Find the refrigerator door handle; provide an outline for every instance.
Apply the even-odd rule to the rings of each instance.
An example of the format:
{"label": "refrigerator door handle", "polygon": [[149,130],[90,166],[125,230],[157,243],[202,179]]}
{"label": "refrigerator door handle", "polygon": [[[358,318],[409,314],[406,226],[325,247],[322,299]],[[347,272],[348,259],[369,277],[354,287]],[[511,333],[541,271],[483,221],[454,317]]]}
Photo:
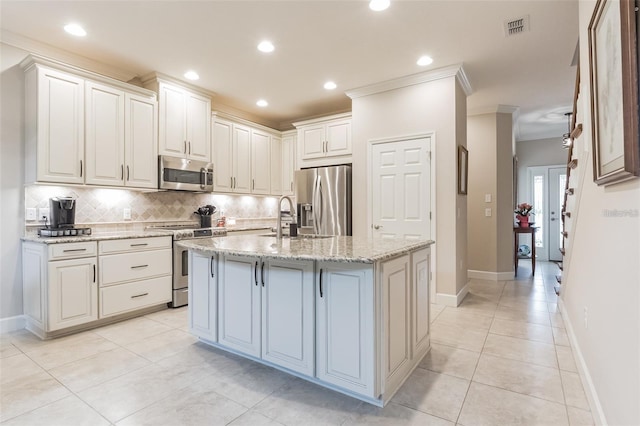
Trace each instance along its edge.
{"label": "refrigerator door handle", "polygon": [[319,235],[320,231],[321,211],[321,180],[320,176],[316,176],[316,179],[313,192],[313,207],[314,233]]}

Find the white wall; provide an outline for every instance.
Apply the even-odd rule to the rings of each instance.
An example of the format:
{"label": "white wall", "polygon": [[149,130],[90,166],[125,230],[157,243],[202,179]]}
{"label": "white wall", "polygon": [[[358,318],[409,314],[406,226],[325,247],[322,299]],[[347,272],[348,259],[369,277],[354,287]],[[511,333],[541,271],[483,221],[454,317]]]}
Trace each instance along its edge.
{"label": "white wall", "polygon": [[[587,30],[595,2],[581,2],[579,6],[580,16],[580,31],[581,84],[578,123],[582,122],[584,129],[574,148],[578,157],[578,168],[572,172],[571,183],[576,189],[577,209],[569,220],[568,255],[565,260],[562,298],[565,317],[575,344],[580,363],[585,369],[588,387],[595,392],[595,416],[597,421],[615,425],[640,425],[640,178],[607,187],[598,186],[593,183],[591,141],[590,105]],[[587,312],[587,321],[585,325],[585,308]]]}
{"label": "white wall", "polygon": [[[367,146],[369,140],[435,132],[435,155],[431,163],[436,169],[436,231],[435,240],[437,293],[454,296],[467,284],[466,269],[466,197],[457,195],[457,143],[466,144],[466,97],[453,76],[442,79],[395,89],[353,99],[352,109],[353,163],[353,188],[366,188],[370,172],[367,163]],[[366,218],[371,201],[365,190],[353,190],[354,217]],[[369,231],[367,220],[354,220],[353,229],[354,236],[367,236]],[[460,206],[460,217],[456,216]]]}
{"label": "white wall", "polygon": [[28,53],[6,45],[0,44],[0,150],[0,319],[22,314],[22,278],[20,248],[20,240],[24,226],[24,150],[22,142],[23,138],[24,90],[23,73],[18,64]]}

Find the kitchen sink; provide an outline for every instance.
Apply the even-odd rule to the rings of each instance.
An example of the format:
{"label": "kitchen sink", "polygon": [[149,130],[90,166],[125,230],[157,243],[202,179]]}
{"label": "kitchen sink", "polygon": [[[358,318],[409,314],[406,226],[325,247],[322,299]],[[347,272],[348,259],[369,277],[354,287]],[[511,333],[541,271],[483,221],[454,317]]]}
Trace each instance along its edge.
{"label": "kitchen sink", "polygon": [[[283,235],[283,238],[295,240],[314,239],[323,239],[332,238],[333,236],[328,235],[306,234],[298,234],[297,236],[291,237],[288,235]],[[261,234],[258,236],[265,237],[276,237],[276,233],[271,233],[267,234]]]}

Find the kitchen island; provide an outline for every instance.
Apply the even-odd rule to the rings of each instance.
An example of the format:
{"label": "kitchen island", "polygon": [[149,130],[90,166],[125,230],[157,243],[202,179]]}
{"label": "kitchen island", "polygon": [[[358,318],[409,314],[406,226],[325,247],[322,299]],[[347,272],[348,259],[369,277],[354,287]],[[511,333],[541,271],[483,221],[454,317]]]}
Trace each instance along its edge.
{"label": "kitchen island", "polygon": [[383,407],[415,368],[430,348],[429,310],[430,240],[378,239],[347,237],[319,237],[303,236],[278,240],[274,236],[245,235],[180,242],[189,251],[189,327],[203,342],[244,356],[370,403]]}

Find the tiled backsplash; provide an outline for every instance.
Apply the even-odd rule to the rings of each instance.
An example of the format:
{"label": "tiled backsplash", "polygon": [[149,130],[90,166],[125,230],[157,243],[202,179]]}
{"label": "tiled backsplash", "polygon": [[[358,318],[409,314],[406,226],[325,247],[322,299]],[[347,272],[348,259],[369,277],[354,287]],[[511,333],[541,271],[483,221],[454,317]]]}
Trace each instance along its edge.
{"label": "tiled backsplash", "polygon": [[[275,221],[277,210],[277,198],[264,196],[205,194],[175,191],[157,192],[142,192],[123,189],[116,189],[61,186],[33,185],[25,187],[25,208],[49,208],[49,198],[59,196],[69,196],[76,199],[76,224],[121,224],[184,221],[198,221],[198,216],[193,214],[197,207],[212,204],[217,207],[216,219],[223,213],[227,218],[236,218],[239,224],[248,222],[249,220],[270,223]],[[124,208],[131,208],[131,220],[124,220]],[[40,225],[39,221],[27,221],[25,225]]]}

